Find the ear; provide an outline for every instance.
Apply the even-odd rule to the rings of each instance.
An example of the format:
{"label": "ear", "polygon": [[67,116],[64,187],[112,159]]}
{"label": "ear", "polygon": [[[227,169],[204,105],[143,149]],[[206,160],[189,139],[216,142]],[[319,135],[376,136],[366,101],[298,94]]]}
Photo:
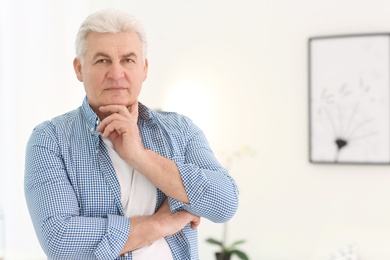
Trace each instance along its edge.
{"label": "ear", "polygon": [[144,70],[144,77],[143,81],[145,81],[147,77],[148,71],[148,61],[149,60],[145,59]]}
{"label": "ear", "polygon": [[79,59],[76,57],[73,62],[74,70],[76,74],[77,79],[81,82],[83,82],[82,69],[82,65]]}

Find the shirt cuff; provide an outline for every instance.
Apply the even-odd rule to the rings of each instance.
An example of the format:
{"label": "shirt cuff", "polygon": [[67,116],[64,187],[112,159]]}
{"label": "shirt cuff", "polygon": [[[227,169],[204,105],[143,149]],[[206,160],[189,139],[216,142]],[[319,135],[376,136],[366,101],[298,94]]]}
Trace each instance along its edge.
{"label": "shirt cuff", "polygon": [[107,220],[107,229],[106,233],[97,247],[95,251],[95,255],[97,259],[103,259],[101,260],[110,259],[114,259],[118,257],[128,238],[130,230],[130,220],[126,217],[115,215],[108,215]]}
{"label": "shirt cuff", "polygon": [[201,199],[209,184],[209,183],[204,173],[197,167],[193,165],[189,164],[181,164],[176,162],[177,166],[183,182],[188,198],[190,202],[189,204],[184,203],[168,197],[168,201],[172,212],[175,212],[181,210],[185,207],[187,208],[197,204],[197,202]]}

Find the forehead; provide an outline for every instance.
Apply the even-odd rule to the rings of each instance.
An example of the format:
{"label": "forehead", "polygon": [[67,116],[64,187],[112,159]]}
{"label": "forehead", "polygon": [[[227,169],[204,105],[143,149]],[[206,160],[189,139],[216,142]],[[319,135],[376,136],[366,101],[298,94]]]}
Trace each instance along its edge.
{"label": "forehead", "polygon": [[112,54],[128,52],[132,52],[136,54],[141,54],[142,50],[142,46],[141,41],[137,33],[130,31],[132,32],[108,33],[103,33],[91,32],[87,34],[86,41],[86,45],[85,54],[93,55],[97,52],[104,52],[108,54]]}

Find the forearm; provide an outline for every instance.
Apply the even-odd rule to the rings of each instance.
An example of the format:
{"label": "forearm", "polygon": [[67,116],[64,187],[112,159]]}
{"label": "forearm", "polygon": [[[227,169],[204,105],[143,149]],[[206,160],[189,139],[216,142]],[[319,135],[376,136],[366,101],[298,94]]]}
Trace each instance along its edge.
{"label": "forearm", "polygon": [[130,219],[131,230],[129,234],[125,245],[121,251],[121,255],[122,254],[141,248],[148,245],[161,238],[161,236],[155,226],[155,224],[151,216],[146,216],[144,217],[135,217]]}
{"label": "forearm", "polygon": [[139,172],[149,179],[153,184],[169,197],[173,198],[181,202],[185,203],[189,203],[189,199],[186,192],[184,185],[177,166],[175,162],[171,160],[161,156],[153,151],[145,149],[137,163],[133,163],[133,167]]}
{"label": "forearm", "polygon": [[185,227],[189,223],[191,223],[191,228],[196,228],[200,222],[200,217],[197,216],[185,211],[181,211],[173,213],[171,212],[167,201],[165,201],[156,213],[150,216],[143,216],[130,218],[130,231],[125,245],[121,251],[122,254],[135,250],[150,244],[159,239],[176,233]]}

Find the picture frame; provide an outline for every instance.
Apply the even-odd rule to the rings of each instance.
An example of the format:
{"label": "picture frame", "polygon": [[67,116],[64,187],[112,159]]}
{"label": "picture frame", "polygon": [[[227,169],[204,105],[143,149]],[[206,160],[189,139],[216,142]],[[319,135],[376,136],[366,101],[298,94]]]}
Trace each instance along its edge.
{"label": "picture frame", "polygon": [[390,164],[390,33],[376,33],[374,34],[360,34],[310,37],[308,41],[309,89],[309,162],[314,163],[353,164]]}

